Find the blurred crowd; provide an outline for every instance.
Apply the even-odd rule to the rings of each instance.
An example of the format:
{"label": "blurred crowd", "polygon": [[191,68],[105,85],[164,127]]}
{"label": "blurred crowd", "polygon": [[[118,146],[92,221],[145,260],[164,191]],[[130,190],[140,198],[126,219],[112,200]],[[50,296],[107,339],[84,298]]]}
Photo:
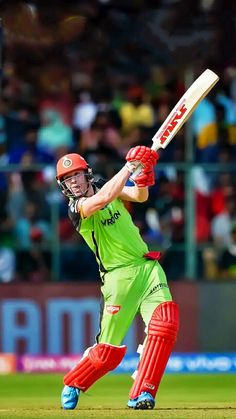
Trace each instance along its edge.
{"label": "blurred crowd", "polygon": [[[67,202],[57,189],[55,178],[55,162],[67,152],[79,152],[87,160],[97,178],[109,179],[122,165],[126,154],[130,147],[140,144],[151,146],[153,136],[185,90],[185,71],[179,72],[173,64],[153,62],[147,59],[137,71],[132,72],[134,63],[139,67],[136,51],[124,44],[116,46],[120,68],[116,68],[103,53],[98,56],[94,50],[88,54],[80,39],[74,47],[70,44],[70,66],[51,59],[35,82],[35,63],[28,58],[30,68],[25,77],[20,59],[12,60],[10,55],[5,57],[0,104],[0,282],[21,281],[35,282],[49,280],[98,280],[97,268],[93,256],[73,229],[67,216]],[[170,279],[175,280],[185,277],[186,250],[184,246],[186,237],[187,172],[192,169],[195,204],[195,236],[197,244],[198,269],[197,277],[212,279],[236,279],[236,67],[230,63],[218,69],[221,80],[211,93],[199,104],[191,120],[191,129],[183,127],[166,149],[160,152],[160,159],[156,169],[156,184],[151,188],[149,201],[143,204],[126,204],[149,247],[163,250],[162,263]],[[205,62],[191,67],[192,79],[196,78],[205,67]],[[26,46],[22,51],[23,59],[29,52]],[[123,40],[114,38],[113,45]],[[106,47],[106,37],[100,40]],[[90,33],[94,41],[95,32]],[[84,41],[88,35],[85,30]]]}
{"label": "blurred crowd", "polygon": [[[59,240],[62,245],[67,244],[64,253],[64,277],[76,277],[76,269],[82,269],[74,261],[78,260],[75,248],[80,245],[80,239],[74,233],[67,216],[66,203],[54,189],[55,161],[62,155],[71,151],[81,153],[92,167],[96,176],[108,179],[119,169],[129,148],[139,144],[151,145],[151,139],[157,129],[165,119],[184,86],[177,80],[170,93],[163,82],[163,91],[156,102],[142,85],[131,85],[119,92],[110,92],[111,96],[110,101],[98,102],[94,99],[92,90],[82,89],[78,94],[78,100],[71,106],[70,113],[63,99],[58,103],[50,98],[39,104],[38,109],[34,112],[16,99],[5,94],[1,101],[1,132],[0,153],[1,175],[0,179],[1,195],[1,241],[2,281],[8,281],[14,275],[22,280],[35,280],[51,276],[53,238],[56,233],[53,229],[51,204],[56,200],[59,207]],[[236,171],[225,169],[227,163],[232,165],[236,160],[236,106],[231,93],[216,90],[214,94],[202,102],[193,116],[192,126],[195,143],[194,169],[193,173],[196,204],[196,239],[198,244],[213,242],[219,248],[232,245],[236,241],[232,231],[236,222]],[[156,185],[150,189],[150,200],[144,205],[132,204],[129,208],[144,237],[151,245],[165,249],[174,244],[185,243],[185,170],[178,170],[178,163],[186,161],[186,137],[184,127],[176,138],[161,155],[159,165],[156,169]],[[209,166],[201,166],[202,163],[216,163],[220,169],[211,171]],[[71,114],[71,119],[61,109],[59,105]],[[3,93],[10,90],[10,79]],[[170,256],[166,261],[167,265],[171,264]],[[8,266],[4,275],[4,263]],[[218,164],[223,163],[223,171]],[[232,87],[234,78],[228,87]],[[165,75],[160,71],[163,80]]]}

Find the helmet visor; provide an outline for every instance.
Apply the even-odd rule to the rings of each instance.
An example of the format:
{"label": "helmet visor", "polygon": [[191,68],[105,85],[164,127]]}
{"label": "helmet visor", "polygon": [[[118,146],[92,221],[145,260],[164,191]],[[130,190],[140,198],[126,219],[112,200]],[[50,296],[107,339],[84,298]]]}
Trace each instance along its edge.
{"label": "helmet visor", "polygon": [[82,197],[86,195],[90,186],[90,182],[91,176],[90,174],[83,172],[79,172],[81,173],[78,173],[68,177],[60,182],[60,185],[64,193],[69,197],[77,198]]}

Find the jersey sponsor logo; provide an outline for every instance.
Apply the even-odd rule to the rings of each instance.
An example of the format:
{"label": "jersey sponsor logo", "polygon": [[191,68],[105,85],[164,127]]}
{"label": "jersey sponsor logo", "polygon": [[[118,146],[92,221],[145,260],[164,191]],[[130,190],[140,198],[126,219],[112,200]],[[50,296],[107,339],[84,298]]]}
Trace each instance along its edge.
{"label": "jersey sponsor logo", "polygon": [[149,295],[160,290],[161,289],[165,288],[169,288],[169,286],[165,283],[160,283],[158,284],[152,288],[149,294]]}
{"label": "jersey sponsor logo", "polygon": [[113,315],[114,314],[118,313],[120,311],[121,307],[122,306],[114,305],[106,305],[106,310],[108,313]]}
{"label": "jersey sponsor logo", "polygon": [[106,226],[113,225],[116,221],[121,215],[119,211],[118,210],[113,213],[115,214],[112,214],[110,218],[103,220],[101,220],[102,225]]}

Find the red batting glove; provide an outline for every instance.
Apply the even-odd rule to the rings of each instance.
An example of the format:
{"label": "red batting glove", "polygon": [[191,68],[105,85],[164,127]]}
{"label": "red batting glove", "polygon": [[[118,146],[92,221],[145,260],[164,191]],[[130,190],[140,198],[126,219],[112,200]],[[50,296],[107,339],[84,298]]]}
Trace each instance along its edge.
{"label": "red batting glove", "polygon": [[135,180],[135,183],[138,188],[142,188],[151,186],[155,184],[155,177],[153,167],[152,170],[147,172],[148,171],[142,170]]}
{"label": "red batting glove", "polygon": [[154,166],[159,158],[159,156],[157,152],[148,147],[144,146],[138,146],[131,148],[128,152],[125,159],[129,162],[136,161],[140,162],[140,163],[147,171],[151,171],[153,166]]}

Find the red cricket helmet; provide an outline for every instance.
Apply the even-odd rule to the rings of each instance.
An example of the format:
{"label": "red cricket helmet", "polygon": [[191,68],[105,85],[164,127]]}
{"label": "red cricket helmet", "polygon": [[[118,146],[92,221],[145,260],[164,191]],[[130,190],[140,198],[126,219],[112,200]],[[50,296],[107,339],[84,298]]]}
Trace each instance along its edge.
{"label": "red cricket helmet", "polygon": [[64,176],[76,170],[88,170],[89,167],[85,159],[80,155],[76,153],[71,153],[61,157],[57,163],[56,170],[56,176],[57,180],[61,180]]}
{"label": "red cricket helmet", "polygon": [[[62,191],[64,195],[70,198],[74,198],[82,196],[88,191],[89,186],[89,182],[93,182],[92,170],[84,158],[80,155],[76,153],[71,153],[66,155],[65,155],[58,160],[56,168],[56,177],[58,184]],[[85,176],[87,184],[87,188],[84,192],[83,195],[75,196],[67,186],[66,182],[63,178],[67,175],[75,171],[79,171],[80,170],[85,170]]]}

